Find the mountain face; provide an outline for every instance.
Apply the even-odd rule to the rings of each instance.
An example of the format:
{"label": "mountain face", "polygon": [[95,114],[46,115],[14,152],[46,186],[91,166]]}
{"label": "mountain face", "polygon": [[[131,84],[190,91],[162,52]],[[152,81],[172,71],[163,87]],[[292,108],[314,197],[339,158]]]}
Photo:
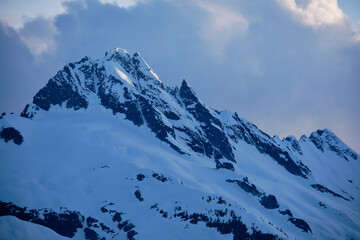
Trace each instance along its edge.
{"label": "mountain face", "polygon": [[35,239],[67,239],[303,239],[360,239],[360,157],[328,129],[315,131],[309,137],[303,136],[298,140],[292,136],[282,139],[271,137],[246,120],[229,111],[216,111],[202,103],[185,80],[178,87],[172,88],[165,85],[137,52],[132,56],[124,50],[118,48],[106,53],[103,59],[93,60],[87,57],[67,65],[52,78],[34,97],[32,103],[27,105],[20,116],[3,114],[0,119],[0,152],[1,156],[0,193],[0,234],[8,239],[30,238],[29,231],[38,233]]}

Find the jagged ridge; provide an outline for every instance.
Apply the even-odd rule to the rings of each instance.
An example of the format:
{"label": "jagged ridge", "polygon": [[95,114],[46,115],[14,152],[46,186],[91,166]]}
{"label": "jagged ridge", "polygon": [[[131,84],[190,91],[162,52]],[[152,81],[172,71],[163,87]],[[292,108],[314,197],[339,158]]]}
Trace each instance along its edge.
{"label": "jagged ridge", "polygon": [[[85,109],[92,103],[94,97],[100,100],[100,105],[112,110],[114,114],[121,113],[129,120],[138,126],[145,124],[154,132],[157,138],[167,143],[174,149],[183,155],[193,152],[215,159],[220,169],[224,165],[219,163],[219,159],[226,159],[232,162],[236,162],[231,141],[237,142],[242,140],[256,147],[260,153],[268,155],[292,174],[307,178],[310,173],[309,169],[302,163],[293,159],[292,152],[278,146],[273,139],[252,124],[232,113],[224,119],[224,113],[212,109],[203,104],[198,98],[187,82],[183,81],[180,88],[172,88],[165,86],[141,56],[138,52],[132,56],[125,50],[117,48],[106,53],[104,58],[95,61],[86,57],[77,62],[68,64],[51,79],[34,97],[32,105],[27,105],[21,115],[25,117],[33,117],[37,109],[48,110],[53,105],[59,105],[76,110]],[[225,163],[228,169],[232,169],[231,163]]]}

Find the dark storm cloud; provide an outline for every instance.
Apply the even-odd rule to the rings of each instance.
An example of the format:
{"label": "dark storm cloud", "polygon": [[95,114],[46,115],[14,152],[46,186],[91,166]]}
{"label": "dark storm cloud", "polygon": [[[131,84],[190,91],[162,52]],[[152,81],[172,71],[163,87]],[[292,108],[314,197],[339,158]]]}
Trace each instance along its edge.
{"label": "dark storm cloud", "polygon": [[41,66],[35,62],[35,60],[29,49],[24,44],[19,35],[11,28],[1,23],[0,28],[0,106],[0,110],[10,112],[14,111],[19,112],[25,106],[24,104],[32,101],[32,97],[41,86],[46,83],[45,79],[51,76],[48,71],[53,68],[48,65]]}

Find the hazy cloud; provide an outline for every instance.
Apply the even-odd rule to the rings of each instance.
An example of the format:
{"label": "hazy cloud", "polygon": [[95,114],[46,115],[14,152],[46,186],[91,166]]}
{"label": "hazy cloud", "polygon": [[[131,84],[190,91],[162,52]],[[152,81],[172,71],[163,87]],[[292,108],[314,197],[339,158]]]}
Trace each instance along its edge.
{"label": "hazy cloud", "polygon": [[98,1],[104,4],[113,4],[119,7],[129,8],[134,6],[140,2],[144,3],[145,2],[150,1],[148,0],[100,0]]}
{"label": "hazy cloud", "polygon": [[360,20],[358,23],[358,27],[356,32],[355,30],[354,37],[354,41],[358,43],[360,43]]}
{"label": "hazy cloud", "polygon": [[20,112],[27,102],[31,102],[34,95],[60,67],[53,59],[47,58],[45,63],[36,61],[28,48],[24,44],[24,43],[16,31],[10,27],[4,24],[0,24],[0,106],[0,111],[15,112]]}
{"label": "hazy cloud", "polygon": [[28,48],[32,54],[36,57],[41,57],[42,54],[46,52],[49,53],[54,52],[56,47],[55,36],[57,34],[57,30],[53,23],[53,18],[36,18],[27,20],[24,26],[18,30],[18,34],[20,38]]}
{"label": "hazy cloud", "polygon": [[209,43],[213,53],[217,56],[221,55],[226,47],[228,42],[234,35],[244,33],[248,28],[249,23],[245,17],[239,12],[229,8],[224,7],[224,5],[218,5],[213,3],[209,1],[204,1],[200,0],[198,1],[194,1],[201,9],[205,10],[209,14],[208,19],[205,19],[201,26],[201,33],[203,38],[205,42]]}
{"label": "hazy cloud", "polygon": [[326,25],[342,24],[347,18],[343,11],[339,8],[337,0],[302,0],[298,1],[292,0],[277,0],[280,4],[291,12],[295,17],[297,19],[302,23],[309,26],[314,27],[320,27]]}
{"label": "hazy cloud", "polygon": [[68,0],[33,0],[29,1],[15,0],[1,0],[0,16],[0,20],[10,26],[16,29],[23,27],[26,21],[30,18],[35,18],[39,17],[44,18],[49,18],[53,17],[58,14],[64,13],[64,8],[62,7],[62,3]]}

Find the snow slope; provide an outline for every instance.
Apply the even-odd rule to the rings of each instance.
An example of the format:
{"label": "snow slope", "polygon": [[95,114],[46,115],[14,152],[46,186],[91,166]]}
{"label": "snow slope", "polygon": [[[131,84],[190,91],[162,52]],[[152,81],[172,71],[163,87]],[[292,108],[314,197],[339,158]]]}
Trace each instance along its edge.
{"label": "snow slope", "polygon": [[[229,111],[216,111],[202,103],[184,79],[180,87],[171,88],[165,85],[137,52],[132,56],[124,50],[118,48],[106,53],[104,59],[92,60],[86,57],[78,62],[68,64],[51,79],[34,97],[33,103],[27,105],[21,115],[3,114],[0,121],[0,232],[4,236],[11,236],[10,222],[22,229],[32,226],[38,234],[44,226],[52,230],[43,234],[43,239],[49,239],[48,234],[75,239],[300,239],[360,239],[360,197],[359,156],[328,129],[315,131],[308,137],[304,136],[299,140],[292,136],[282,139],[270,137],[248,121]],[[26,221],[28,225],[22,225],[20,221]],[[28,229],[21,234],[31,233]]]}

